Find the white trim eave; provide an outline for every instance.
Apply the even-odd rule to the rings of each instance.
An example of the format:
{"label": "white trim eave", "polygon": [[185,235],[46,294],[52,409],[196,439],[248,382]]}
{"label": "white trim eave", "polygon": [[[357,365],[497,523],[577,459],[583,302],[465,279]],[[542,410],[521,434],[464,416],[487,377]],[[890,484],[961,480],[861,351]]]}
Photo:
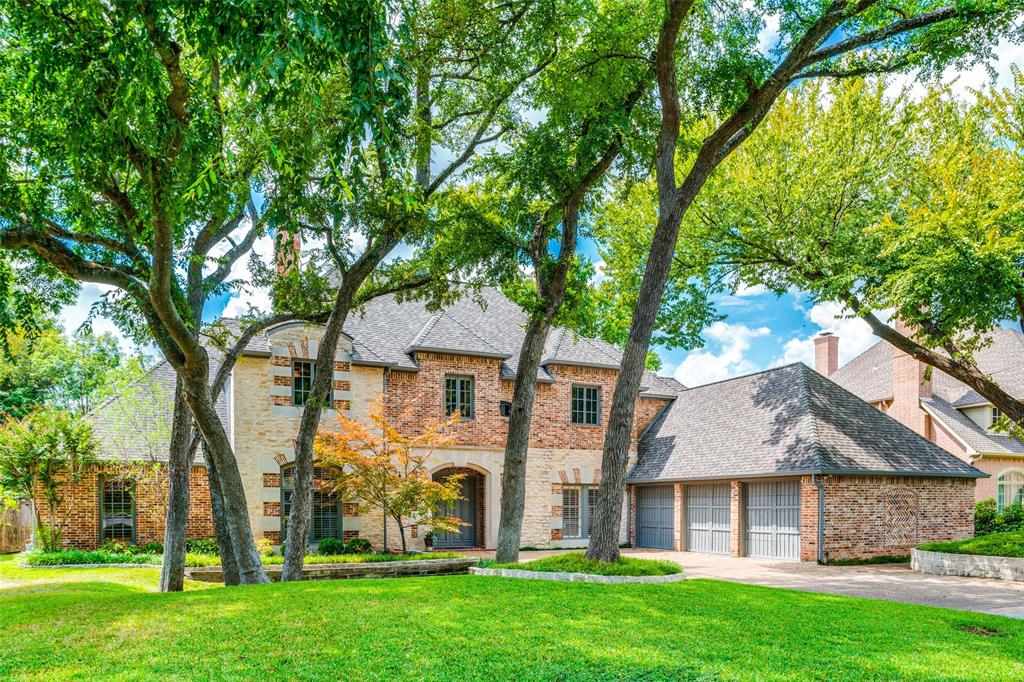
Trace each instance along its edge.
{"label": "white trim eave", "polygon": [[966,454],[972,456],[980,453],[975,449],[965,440],[946,422],[933,410],[925,404],[921,402],[920,407],[935,420],[944,427],[945,431],[952,435],[956,441],[960,443],[966,450]]}

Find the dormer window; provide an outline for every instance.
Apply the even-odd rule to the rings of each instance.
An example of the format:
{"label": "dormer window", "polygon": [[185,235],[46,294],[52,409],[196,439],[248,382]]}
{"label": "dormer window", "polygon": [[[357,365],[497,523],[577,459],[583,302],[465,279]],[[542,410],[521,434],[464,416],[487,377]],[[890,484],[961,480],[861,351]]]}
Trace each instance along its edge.
{"label": "dormer window", "polygon": [[292,365],[292,375],[291,379],[292,397],[292,402],[293,406],[304,406],[311,392],[311,387],[313,376],[313,372],[314,362],[307,360],[293,360]]}
{"label": "dormer window", "polygon": [[445,415],[449,416],[457,414],[466,419],[474,419],[474,380],[473,376],[447,375],[445,379]]}
{"label": "dormer window", "polygon": [[994,428],[997,423],[1003,416],[1000,408],[993,406],[991,409],[991,415],[990,428]]}

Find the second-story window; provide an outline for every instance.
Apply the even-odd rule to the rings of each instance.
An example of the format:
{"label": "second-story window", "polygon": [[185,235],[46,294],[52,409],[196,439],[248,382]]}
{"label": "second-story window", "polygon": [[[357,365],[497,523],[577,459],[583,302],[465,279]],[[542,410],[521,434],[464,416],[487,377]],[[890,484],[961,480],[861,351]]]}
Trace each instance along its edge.
{"label": "second-story window", "polygon": [[449,416],[454,414],[458,414],[467,419],[472,419],[474,415],[473,401],[474,381],[472,376],[448,375],[445,379],[445,414]]}
{"label": "second-story window", "polygon": [[600,410],[600,388],[591,386],[572,386],[572,393],[571,407],[572,415],[572,423],[579,425],[598,425]]}
{"label": "second-story window", "polygon": [[990,428],[994,427],[1002,416],[1000,408],[993,406],[991,409],[991,415]]}
{"label": "second-story window", "polygon": [[313,362],[306,360],[293,360],[292,367],[292,404],[295,406],[304,406],[310,394],[313,375]]}

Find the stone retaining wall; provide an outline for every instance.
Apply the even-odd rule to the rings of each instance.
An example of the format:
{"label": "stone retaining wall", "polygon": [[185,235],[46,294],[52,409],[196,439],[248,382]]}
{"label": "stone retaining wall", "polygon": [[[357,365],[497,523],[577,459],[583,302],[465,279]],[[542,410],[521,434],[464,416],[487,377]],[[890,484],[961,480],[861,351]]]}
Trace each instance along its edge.
{"label": "stone retaining wall", "polygon": [[992,578],[1005,580],[1024,581],[1024,558],[972,555],[925,551],[913,549],[911,553],[911,569],[918,572],[941,575]]}
{"label": "stone retaining wall", "polygon": [[[466,558],[447,559],[406,560],[383,562],[321,564],[307,564],[303,570],[303,580],[319,580],[361,578],[381,578],[464,574],[479,560],[470,556]],[[223,582],[221,566],[186,569],[186,577],[195,580],[209,582]],[[283,565],[264,566],[268,576],[273,581],[280,581]]]}
{"label": "stone retaining wall", "polygon": [[468,571],[476,575],[493,576],[538,580],[598,583],[610,584],[625,583],[668,583],[679,582],[684,579],[684,572],[675,574],[648,576],[611,576],[564,572],[553,572],[533,571],[517,569],[500,569],[473,567]]}

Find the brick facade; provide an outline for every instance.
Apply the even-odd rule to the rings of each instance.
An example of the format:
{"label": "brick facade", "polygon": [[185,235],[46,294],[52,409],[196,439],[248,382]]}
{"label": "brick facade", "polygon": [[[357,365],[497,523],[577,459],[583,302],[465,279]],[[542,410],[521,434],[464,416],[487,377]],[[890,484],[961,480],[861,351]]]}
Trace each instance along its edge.
{"label": "brick facade", "polygon": [[[122,476],[128,471],[125,467],[111,464],[93,466],[83,478],[64,487],[64,499],[56,514],[58,525],[64,525],[62,545],[69,548],[94,549],[102,544],[100,537],[100,481],[107,477]],[[166,478],[150,471],[135,475],[136,481],[134,498],[136,512],[135,523],[136,543],[141,544],[163,541],[167,494]],[[207,476],[205,468],[197,466],[190,471],[190,505],[186,532],[189,539],[206,539],[214,536]],[[50,513],[43,497],[37,493],[36,503],[44,523],[49,524]]]}

